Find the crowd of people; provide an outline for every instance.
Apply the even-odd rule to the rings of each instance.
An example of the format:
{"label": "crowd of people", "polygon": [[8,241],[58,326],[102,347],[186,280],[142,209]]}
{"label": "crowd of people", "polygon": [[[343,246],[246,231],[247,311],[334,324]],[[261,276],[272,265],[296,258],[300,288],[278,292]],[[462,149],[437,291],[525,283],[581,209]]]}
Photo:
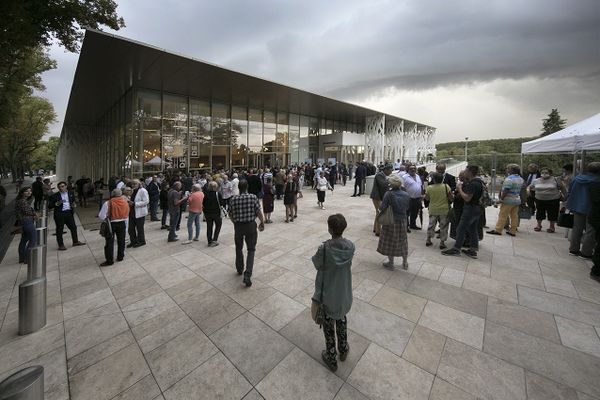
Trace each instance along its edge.
{"label": "crowd of people", "polygon": [[[497,223],[486,234],[517,236],[521,217],[528,213],[535,215],[535,232],[542,232],[544,221],[548,221],[545,233],[554,234],[560,214],[571,213],[573,218],[569,254],[594,261],[590,277],[600,282],[600,162],[588,163],[585,171],[574,177],[571,164],[564,166],[562,176],[555,176],[550,168],[530,164],[523,175],[518,164],[507,164],[497,198],[491,198],[488,189],[489,183],[478,166],[470,165],[456,177],[446,172],[446,165],[440,162],[432,173],[411,163],[398,161],[392,164],[318,165],[307,164],[286,168],[187,174],[174,170],[137,179],[111,177],[106,185],[100,179],[93,184],[94,191],[111,194],[100,205],[98,217],[110,224],[110,234],[105,235],[105,260],[100,266],[109,266],[124,259],[128,233],[130,248],[145,246],[145,222],[149,214],[150,221],[160,222],[160,228],[168,231],[167,242],[177,242],[182,219],[187,210],[187,239],[180,244],[187,245],[200,240],[202,221],[206,222],[206,240],[209,247],[218,246],[223,220],[229,218],[234,226],[235,266],[245,286],[251,286],[258,232],[274,221],[274,204],[282,200],[284,211],[281,220],[291,224],[298,216],[298,201],[306,187],[316,191],[317,207],[323,211],[327,191],[354,178],[354,197],[365,195],[365,177],[374,175],[370,195],[375,211],[372,230],[378,238],[377,251],[388,258],[382,267],[394,270],[396,258],[401,258],[401,268],[408,269],[408,236],[412,231],[424,229],[423,208],[429,208],[425,247],[431,247],[437,238],[442,255],[477,257],[486,224],[486,206],[499,207]],[[322,323],[326,345],[321,358],[332,371],[337,370],[337,355],[344,362],[350,349],[347,339],[347,315],[352,305],[351,266],[355,248],[353,243],[342,236],[348,224],[342,214],[333,214],[326,219],[331,238],[321,245],[311,260],[317,270],[313,303],[323,307]],[[53,210],[59,250],[66,250],[62,236],[64,225],[70,230],[73,246],[84,245],[78,240],[73,211],[78,203],[85,207],[90,194],[90,180],[83,177],[73,184],[71,179],[57,184],[58,191],[53,193],[49,182],[40,178],[30,187],[20,188],[15,209],[23,232],[19,249],[19,262],[26,262],[27,249],[35,245],[35,219],[42,202],[47,201],[48,208]],[[114,257],[115,240],[118,254]]]}

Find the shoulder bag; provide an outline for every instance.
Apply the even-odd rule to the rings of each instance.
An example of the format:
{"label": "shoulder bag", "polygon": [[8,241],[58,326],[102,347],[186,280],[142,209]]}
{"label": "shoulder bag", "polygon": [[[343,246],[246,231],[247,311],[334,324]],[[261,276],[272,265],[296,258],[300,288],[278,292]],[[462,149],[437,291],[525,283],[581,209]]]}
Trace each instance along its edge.
{"label": "shoulder bag", "polygon": [[105,238],[110,240],[113,236],[113,234],[112,227],[110,219],[110,200],[106,200],[108,201],[108,209],[107,216],[102,222],[100,226],[100,235]]}
{"label": "shoulder bag", "polygon": [[384,211],[379,213],[377,217],[377,222],[382,225],[393,225],[394,223],[394,217],[393,210],[391,204],[389,204]]}
{"label": "shoulder bag", "polygon": [[229,217],[227,209],[220,203],[218,194],[215,192],[216,194],[217,202],[219,205],[221,218],[223,219],[227,219]]}
{"label": "shoulder bag", "polygon": [[[325,317],[325,307],[326,307],[323,303],[323,299],[324,275],[321,284],[321,293],[320,291],[321,296],[319,304],[312,300],[311,309],[311,316],[314,322],[321,327],[323,325]],[[323,249],[323,268],[325,265],[325,250],[326,246],[324,244]]]}
{"label": "shoulder bag", "polygon": [[530,208],[526,205],[520,205],[519,207],[518,214],[518,218],[528,220],[532,218],[532,215],[531,208]]}

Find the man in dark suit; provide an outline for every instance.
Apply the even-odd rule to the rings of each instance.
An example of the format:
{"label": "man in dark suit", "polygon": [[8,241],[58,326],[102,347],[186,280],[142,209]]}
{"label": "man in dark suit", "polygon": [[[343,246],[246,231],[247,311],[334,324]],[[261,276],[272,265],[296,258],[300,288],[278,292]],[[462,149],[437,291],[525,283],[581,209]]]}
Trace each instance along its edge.
{"label": "man in dark suit", "polygon": [[55,193],[48,198],[48,208],[54,210],[54,219],[56,227],[56,234],[59,250],[66,250],[63,240],[63,229],[65,225],[70,229],[73,245],[74,246],[78,246],[85,245],[85,243],[79,241],[77,235],[77,229],[74,218],[75,198],[74,193],[68,191],[66,182],[63,181],[58,183],[59,192]]}
{"label": "man in dark suit", "polygon": [[258,198],[262,198],[262,185],[261,180],[259,176],[255,174],[253,170],[250,170],[248,175],[246,179],[248,183],[248,193],[255,194]]}
{"label": "man in dark suit", "polygon": [[153,175],[152,178],[147,187],[147,189],[149,196],[149,205],[151,217],[151,221],[158,221],[160,220],[157,215],[157,211],[159,202],[160,192],[160,186],[157,179],[157,175]]}
{"label": "man in dark suit", "polygon": [[[363,194],[363,182],[366,176],[366,168],[363,163],[358,163],[355,173],[355,177],[354,194],[351,196],[354,197],[359,196]],[[358,195],[357,192],[357,188],[358,190]]]}
{"label": "man in dark suit", "polygon": [[[446,164],[442,163],[438,163],[436,166],[436,172],[442,175],[443,177],[442,184],[446,184],[450,187],[452,192],[454,193],[456,189],[456,180],[455,176],[445,172],[446,170]],[[432,184],[431,180],[429,184]]]}

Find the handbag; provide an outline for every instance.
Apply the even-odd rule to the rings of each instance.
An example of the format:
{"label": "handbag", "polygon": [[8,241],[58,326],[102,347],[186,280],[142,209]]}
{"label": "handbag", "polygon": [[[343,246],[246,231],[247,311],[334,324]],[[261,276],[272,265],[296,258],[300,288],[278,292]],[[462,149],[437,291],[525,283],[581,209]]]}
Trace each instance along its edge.
{"label": "handbag", "polygon": [[218,194],[215,196],[217,197],[217,201],[219,205],[221,218],[223,219],[227,219],[229,217],[227,209],[220,203]]}
{"label": "handbag", "polygon": [[574,220],[574,216],[573,214],[569,212],[561,211],[558,218],[557,225],[561,227],[568,228],[570,229],[573,228]]}
{"label": "handbag", "polygon": [[381,225],[393,225],[394,223],[394,216],[393,211],[391,205],[389,205],[386,209],[378,214],[377,218],[377,222]]}
{"label": "handbag", "polygon": [[102,222],[100,226],[100,236],[101,236],[107,239],[111,239],[113,236],[112,226],[110,220],[109,215],[110,217],[110,200],[108,200],[108,209],[107,216]]}
{"label": "handbag", "polygon": [[[324,276],[321,283],[321,297],[319,303],[312,301],[311,308],[311,316],[314,322],[321,327],[323,325],[325,318],[325,307],[326,307],[323,303],[323,296]],[[323,266],[325,263],[325,244],[323,250]]]}
{"label": "handbag", "polygon": [[518,213],[518,218],[520,219],[524,219],[528,220],[532,218],[532,214],[533,214],[530,207],[521,205],[519,208]]}

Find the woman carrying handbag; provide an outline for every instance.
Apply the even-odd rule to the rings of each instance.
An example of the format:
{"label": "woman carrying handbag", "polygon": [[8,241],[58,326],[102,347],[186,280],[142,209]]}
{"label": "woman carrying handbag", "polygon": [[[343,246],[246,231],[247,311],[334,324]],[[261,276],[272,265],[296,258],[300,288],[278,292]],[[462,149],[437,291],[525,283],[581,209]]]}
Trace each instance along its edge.
{"label": "woman carrying handbag", "polygon": [[350,349],[347,340],[347,322],[346,315],[350,310],[352,303],[352,278],[351,269],[355,246],[350,240],[341,237],[347,226],[347,222],[342,214],[329,215],[328,221],[328,230],[331,235],[331,239],[324,242],[318,249],[312,260],[317,272],[315,283],[315,291],[312,299],[313,303],[311,309],[313,318],[317,324],[322,325],[327,349],[322,351],[322,358],[329,369],[335,372],[337,368],[336,335],[337,337],[337,350],[339,351],[340,361],[344,362]]}
{"label": "woman carrying handbag", "polygon": [[377,250],[380,254],[388,256],[388,262],[383,263],[384,268],[394,269],[394,257],[403,257],[403,270],[408,268],[407,257],[408,253],[406,217],[410,201],[410,197],[406,192],[401,190],[402,180],[396,175],[392,174],[388,178],[390,189],[384,196],[380,208],[380,215],[386,213],[391,208],[394,218],[388,221],[379,220],[382,225]]}

